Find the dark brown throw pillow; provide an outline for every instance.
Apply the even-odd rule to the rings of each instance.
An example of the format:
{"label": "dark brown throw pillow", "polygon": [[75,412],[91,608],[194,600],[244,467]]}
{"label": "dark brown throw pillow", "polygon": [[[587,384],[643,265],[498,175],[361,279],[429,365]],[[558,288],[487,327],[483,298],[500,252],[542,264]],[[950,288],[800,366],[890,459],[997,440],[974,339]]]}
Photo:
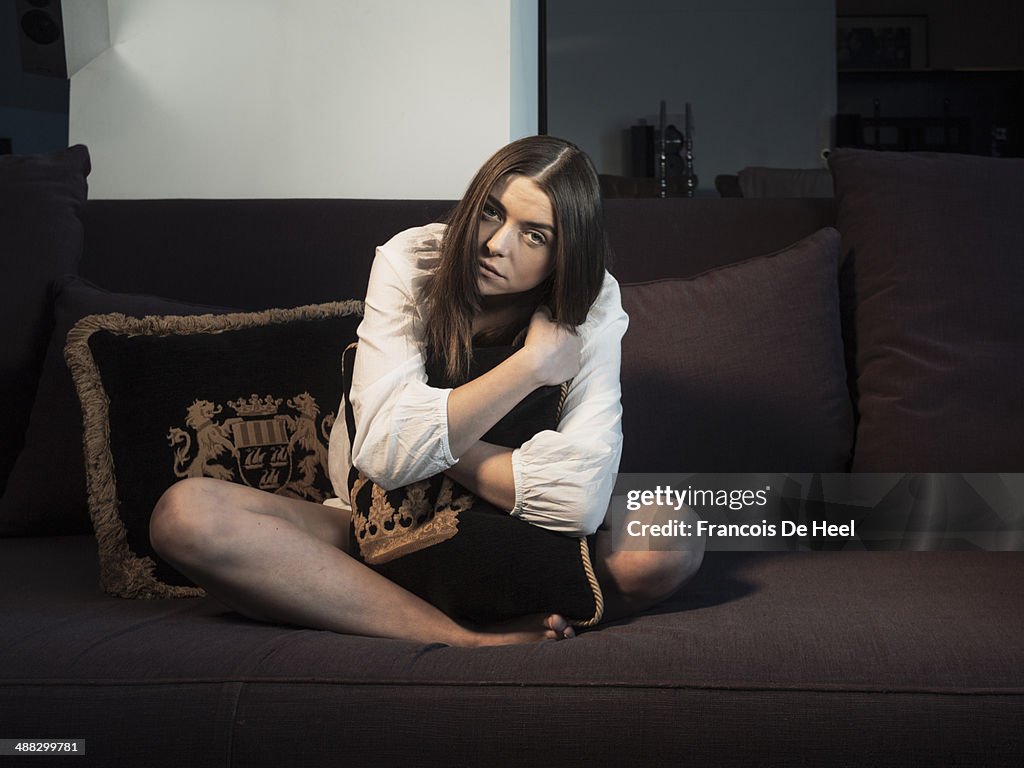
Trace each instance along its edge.
{"label": "dark brown throw pillow", "polygon": [[0,494],[21,447],[53,323],[48,294],[49,283],[57,276],[75,271],[83,249],[83,233],[80,215],[87,196],[87,176],[90,170],[89,153],[83,145],[43,155],[0,155],[0,325],[0,336],[3,340],[0,365]]}
{"label": "dark brown throw pillow", "polygon": [[[549,531],[514,517],[477,496],[442,473],[393,490],[385,490],[353,467],[348,478],[352,509],[352,535],[362,562],[457,619],[486,624],[532,613],[559,613],[577,627],[596,625],[603,612],[603,597],[592,565],[590,540]],[[515,449],[542,430],[557,428],[568,383],[558,387],[543,387],[529,394],[483,437],[484,441]],[[494,368],[514,351],[512,347],[475,347],[470,379]],[[347,347],[343,360],[346,420],[351,444],[355,437],[354,418],[348,396],[357,343]],[[435,386],[449,386],[443,377],[432,371],[427,380]]]}
{"label": "dark brown throw pillow", "polygon": [[695,277],[623,285],[622,302],[631,324],[623,340],[622,389],[624,443],[620,472],[837,472],[849,469],[854,425],[841,337],[838,282],[839,234],[828,227],[779,252],[711,270]]}
{"label": "dark brown throw pillow", "polygon": [[164,597],[197,595],[203,592],[154,553],[148,537],[149,518],[161,493],[180,478],[204,476],[242,483],[265,491],[318,502],[334,494],[327,473],[327,443],[341,391],[341,346],[356,333],[362,302],[350,301],[252,313],[134,318],[118,314],[92,315],[77,323],[68,336],[66,356],[82,406],[89,508],[98,541],[102,588],[121,597]]}
{"label": "dark brown throw pillow", "polygon": [[839,228],[854,278],[859,423],[853,469],[858,472],[1024,472],[1024,214],[1024,160],[949,155],[837,150],[829,158],[836,184]]}
{"label": "dark brown throw pillow", "polygon": [[54,325],[25,436],[24,446],[11,472],[0,503],[0,536],[38,536],[92,533],[92,526],[88,511],[83,454],[81,407],[63,354],[68,332],[77,321],[90,314],[121,313],[134,317],[153,315],[190,315],[210,313],[222,314],[231,310],[175,301],[152,296],[109,292],[79,277],[69,275],[56,279],[52,285]]}

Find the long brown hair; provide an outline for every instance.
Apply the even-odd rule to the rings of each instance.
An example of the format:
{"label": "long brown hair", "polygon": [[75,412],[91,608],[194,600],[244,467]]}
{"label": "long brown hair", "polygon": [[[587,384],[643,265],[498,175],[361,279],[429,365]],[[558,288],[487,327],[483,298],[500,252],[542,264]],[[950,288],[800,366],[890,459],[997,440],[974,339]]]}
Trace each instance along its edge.
{"label": "long brown hair", "polygon": [[533,180],[548,196],[552,206],[556,231],[554,269],[551,276],[536,290],[524,295],[524,300],[547,304],[556,322],[573,329],[583,323],[600,291],[610,251],[605,230],[598,178],[590,159],[571,142],[548,136],[534,136],[514,141],[496,152],[477,172],[466,192],[449,217],[442,243],[440,265],[425,287],[423,296],[428,311],[425,332],[427,365],[444,372],[452,386],[467,380],[473,345],[472,323],[482,304],[477,282],[479,253],[478,232],[483,208],[494,185],[505,176],[520,175]]}

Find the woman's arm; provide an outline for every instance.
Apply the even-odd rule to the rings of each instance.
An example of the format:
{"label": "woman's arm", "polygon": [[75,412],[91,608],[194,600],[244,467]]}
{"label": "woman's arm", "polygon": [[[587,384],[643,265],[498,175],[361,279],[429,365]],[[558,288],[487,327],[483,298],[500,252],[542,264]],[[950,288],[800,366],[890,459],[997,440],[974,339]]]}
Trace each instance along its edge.
{"label": "woman's arm", "polygon": [[619,464],[622,443],[620,366],[621,362],[621,340],[628,325],[628,318],[622,309],[618,284],[607,274],[602,291],[580,331],[585,342],[581,370],[572,383],[565,401],[558,429],[542,431],[513,452],[512,463],[516,498],[512,514],[544,528],[573,535],[589,535],[599,527],[606,514]]}
{"label": "woman's arm", "polygon": [[540,432],[515,451],[478,440],[447,473],[451,478],[494,505],[539,526],[571,535],[589,535],[600,525],[606,513],[621,451],[620,346],[629,320],[621,308],[617,284],[610,277],[580,335],[586,337],[582,367],[569,390],[558,429]]}
{"label": "woman's arm", "polygon": [[490,372],[453,390],[428,386],[423,355],[419,296],[423,283],[437,265],[440,229],[429,227],[402,232],[379,249],[372,268],[363,319],[358,331],[360,344],[353,373],[351,395],[356,431],[351,451],[352,463],[383,488],[396,488],[447,470],[525,396],[540,386],[573,378],[580,365],[581,339],[552,321],[544,309],[533,316],[524,347]]}
{"label": "woman's arm", "polygon": [[453,455],[462,458],[480,439],[483,435],[530,393],[543,386],[560,384],[579,374],[583,341],[578,335],[554,322],[547,307],[541,307],[532,316],[523,347],[490,371],[452,391],[447,402],[449,444]]}
{"label": "woman's arm", "polygon": [[350,447],[351,463],[384,488],[395,488],[444,471],[456,461],[448,448],[446,403],[449,390],[429,387],[420,344],[422,322],[418,294],[436,266],[443,226],[429,226],[403,231],[378,248],[371,270],[364,308],[364,316],[358,330],[359,348],[352,373],[350,397],[354,419],[355,437]]}
{"label": "woman's arm", "polygon": [[[459,462],[447,470],[447,474],[462,485],[501,509],[512,510],[517,502],[512,461],[512,449],[485,442],[478,439],[511,410],[508,403],[516,404],[540,386],[560,384],[573,378],[579,373],[583,342],[580,336],[553,322],[548,309],[542,306],[534,314],[522,349],[488,373],[452,391],[448,399],[449,434],[454,453],[460,456]],[[507,394],[509,378],[527,383],[511,395]]]}
{"label": "woman's arm", "polygon": [[445,473],[455,481],[500,509],[511,511],[515,505],[516,495],[512,465],[512,449],[477,440],[462,456],[459,461]]}

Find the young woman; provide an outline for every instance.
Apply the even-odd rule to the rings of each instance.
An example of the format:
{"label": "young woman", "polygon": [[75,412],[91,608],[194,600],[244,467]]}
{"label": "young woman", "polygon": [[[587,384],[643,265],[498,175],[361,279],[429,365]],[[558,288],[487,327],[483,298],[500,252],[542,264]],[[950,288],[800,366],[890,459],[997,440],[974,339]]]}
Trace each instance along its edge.
{"label": "young woman", "polygon": [[[588,158],[572,144],[550,137],[530,137],[501,148],[478,172],[448,222],[403,231],[378,250],[371,273],[350,395],[356,429],[352,445],[342,417],[332,433],[328,463],[338,499],[323,506],[206,478],[184,480],[171,487],[158,502],[151,521],[151,539],[159,554],[225,604],[253,618],[359,634],[470,646],[569,638],[575,632],[560,615],[529,616],[495,627],[470,627],[456,621],[354,558],[347,481],[351,465],[388,490],[443,473],[487,501],[530,524],[577,536],[596,533],[594,567],[605,598],[606,620],[648,608],[676,590],[700,565],[702,549],[655,551],[612,547],[619,540],[606,517],[621,450],[620,341],[627,325],[616,282],[605,268],[608,253],[597,176]],[[544,430],[515,450],[483,442],[482,436],[534,389],[571,380],[556,430]],[[483,375],[468,378],[473,343],[519,342],[515,353]],[[427,367],[443,370],[453,387],[428,386]]]}

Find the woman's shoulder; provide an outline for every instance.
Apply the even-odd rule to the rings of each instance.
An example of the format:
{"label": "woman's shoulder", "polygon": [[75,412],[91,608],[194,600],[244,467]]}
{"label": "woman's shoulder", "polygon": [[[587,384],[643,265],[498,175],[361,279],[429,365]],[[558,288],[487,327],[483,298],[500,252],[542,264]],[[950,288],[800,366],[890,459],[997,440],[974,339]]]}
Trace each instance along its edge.
{"label": "woman's shoulder", "polygon": [[416,288],[430,275],[435,271],[440,260],[441,241],[447,226],[437,222],[400,231],[385,243],[377,247],[375,259],[386,261],[392,274],[409,289]]}
{"label": "woman's shoulder", "polygon": [[399,232],[378,248],[376,253],[392,260],[410,262],[414,264],[419,259],[427,257],[439,258],[442,239],[447,226],[442,223],[432,223],[426,225],[409,228]]}
{"label": "woman's shoulder", "polygon": [[622,307],[620,287],[617,281],[611,273],[606,270],[600,292],[592,305],[582,328],[584,333],[606,328],[610,325],[627,322],[628,318]]}

